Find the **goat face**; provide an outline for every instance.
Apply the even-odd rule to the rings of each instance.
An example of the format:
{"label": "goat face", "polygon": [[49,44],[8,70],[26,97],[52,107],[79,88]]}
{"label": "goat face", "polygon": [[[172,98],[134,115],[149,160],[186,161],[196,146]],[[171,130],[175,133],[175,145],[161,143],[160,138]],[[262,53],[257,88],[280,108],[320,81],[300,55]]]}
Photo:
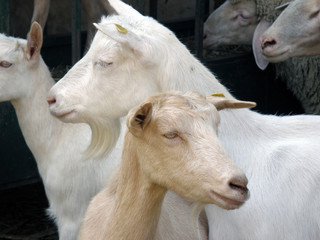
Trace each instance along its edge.
{"label": "goat face", "polygon": [[24,49],[26,49],[26,41],[21,39],[15,39],[1,34],[0,37],[0,101],[8,101],[18,99],[28,92],[28,86],[30,85],[29,80],[33,79],[30,75],[32,71],[26,63],[27,60],[24,53]]}
{"label": "goat face", "polygon": [[252,1],[241,1],[235,4],[230,2],[231,1],[227,1],[222,5],[209,16],[204,25],[204,36],[203,43],[204,47],[209,49],[224,45],[251,44],[254,31],[258,23],[256,13],[256,4]]}
{"label": "goat face", "polygon": [[[243,204],[248,197],[248,192],[246,188],[247,180],[244,174],[228,156],[228,155],[220,143],[217,136],[217,130],[220,118],[217,110],[215,107],[216,102],[211,103],[207,98],[195,93],[190,92],[184,95],[180,95],[169,93],[164,93],[153,96],[136,108],[129,112],[127,120],[127,124],[130,132],[135,136],[135,145],[136,153],[143,171],[149,176],[152,181],[161,185],[195,201],[203,203],[214,203],[224,208],[229,209],[236,208]],[[239,106],[242,107],[247,107],[251,104]],[[228,104],[224,106],[229,108]]]}
{"label": "goat face", "polygon": [[[155,76],[158,72],[159,61],[165,61],[161,57],[161,51],[157,51],[146,38],[144,33],[144,29],[148,29],[152,38],[152,29],[160,28],[153,32],[161,32],[164,37],[171,37],[175,35],[152,19],[147,17],[143,17],[135,19],[124,16],[112,16],[105,19],[96,27],[100,30],[96,33],[90,48],[87,53],[49,92],[49,99],[54,99],[50,107],[51,113],[62,120],[68,122],[81,122],[102,121],[107,118],[109,119],[118,118],[125,115],[132,107],[138,104],[150,94],[161,91],[155,81]],[[138,29],[129,27],[132,25],[141,27]],[[119,21],[122,26],[113,23]]]}
{"label": "goat face", "polygon": [[5,101],[16,100],[27,95],[35,75],[37,74],[40,55],[40,51],[42,44],[42,30],[39,24],[35,23],[31,27],[27,42],[26,40],[10,37],[0,34],[0,101]]}
{"label": "goat face", "polygon": [[289,4],[289,5],[280,15],[268,30],[263,35],[261,38],[261,45],[263,53],[266,59],[271,62],[277,62],[284,61],[291,57],[309,55],[318,55],[320,52],[320,33],[319,29],[320,23],[320,1],[316,0],[296,0]]}

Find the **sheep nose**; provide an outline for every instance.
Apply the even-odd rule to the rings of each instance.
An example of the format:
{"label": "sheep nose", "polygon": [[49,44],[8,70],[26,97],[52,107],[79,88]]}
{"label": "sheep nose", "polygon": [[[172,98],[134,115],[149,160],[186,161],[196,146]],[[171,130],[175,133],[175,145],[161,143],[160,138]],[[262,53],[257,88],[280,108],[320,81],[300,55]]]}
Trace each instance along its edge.
{"label": "sheep nose", "polygon": [[264,50],[265,48],[272,47],[277,44],[277,43],[276,39],[272,38],[266,38],[264,39],[263,39],[261,44],[261,48]]}
{"label": "sheep nose", "polygon": [[51,95],[47,97],[47,101],[49,105],[49,106],[54,104],[55,102],[56,104],[56,98],[53,96]]}
{"label": "sheep nose", "polygon": [[239,192],[243,195],[247,194],[248,193],[248,189],[247,187],[248,181],[246,177],[245,176],[243,177],[235,177],[230,180],[229,181],[228,183],[231,189],[235,190]]}

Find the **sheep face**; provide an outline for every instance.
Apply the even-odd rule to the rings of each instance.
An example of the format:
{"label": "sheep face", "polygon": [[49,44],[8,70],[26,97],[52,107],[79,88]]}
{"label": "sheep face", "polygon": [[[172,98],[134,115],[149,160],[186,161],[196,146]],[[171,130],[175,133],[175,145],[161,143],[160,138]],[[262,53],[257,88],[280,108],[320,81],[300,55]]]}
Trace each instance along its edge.
{"label": "sheep face", "polygon": [[281,14],[269,29],[264,34],[261,39],[261,44],[265,58],[271,62],[279,62],[295,56],[312,55],[320,54],[320,30],[320,0],[296,0],[291,3]]}
{"label": "sheep face", "polygon": [[221,45],[232,45],[243,44],[250,45],[251,43],[254,31],[257,25],[256,5],[254,1],[240,1],[236,3],[232,3],[229,1],[227,1],[212,13],[206,21],[204,25],[204,38],[203,43],[204,47],[209,49],[214,48]]}
{"label": "sheep face", "polygon": [[[247,180],[244,174],[229,157],[219,142],[217,135],[218,124],[220,120],[218,112],[215,106],[216,102],[199,94],[190,92],[184,95],[173,93],[164,93],[153,96],[139,106],[129,112],[127,119],[128,128],[134,137],[134,148],[140,163],[141,168],[152,181],[183,196],[202,203],[213,203],[227,209],[238,208],[248,197],[248,192],[246,188]],[[253,106],[247,103],[238,107]],[[220,97],[219,101],[229,101]],[[227,103],[224,107],[232,106]]]}
{"label": "sheep face", "polygon": [[40,55],[40,50],[42,43],[42,28],[37,24],[33,24],[29,34],[28,41],[10,37],[0,34],[0,101],[5,101],[16,100],[27,95],[32,84],[33,76],[37,73]]}
{"label": "sheep face", "polygon": [[[166,49],[159,45],[164,42],[167,43],[178,41],[172,32],[165,28],[154,20],[147,17],[132,18],[131,16],[113,16],[103,19],[101,23],[95,25],[98,29],[90,48],[85,56],[51,89],[49,95],[49,99],[55,99],[50,106],[51,113],[65,122],[79,122],[104,121],[105,118],[112,119],[118,118],[125,115],[133,106],[135,106],[152,93],[160,91],[159,87],[155,81],[155,76],[162,61],[166,61],[163,53]],[[157,41],[149,40],[149,38],[157,38]]]}

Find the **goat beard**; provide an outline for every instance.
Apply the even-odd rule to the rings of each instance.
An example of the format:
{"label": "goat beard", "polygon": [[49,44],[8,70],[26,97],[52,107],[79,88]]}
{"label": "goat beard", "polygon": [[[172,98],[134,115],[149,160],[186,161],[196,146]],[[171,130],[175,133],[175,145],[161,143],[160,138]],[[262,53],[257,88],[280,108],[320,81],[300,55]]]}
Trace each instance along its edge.
{"label": "goat beard", "polygon": [[108,155],[112,150],[115,146],[120,135],[121,126],[120,125],[120,119],[108,120],[110,119],[102,121],[97,121],[89,123],[92,133],[91,138],[91,142],[86,151],[85,152],[85,157],[86,159],[93,158],[103,158],[108,156]]}

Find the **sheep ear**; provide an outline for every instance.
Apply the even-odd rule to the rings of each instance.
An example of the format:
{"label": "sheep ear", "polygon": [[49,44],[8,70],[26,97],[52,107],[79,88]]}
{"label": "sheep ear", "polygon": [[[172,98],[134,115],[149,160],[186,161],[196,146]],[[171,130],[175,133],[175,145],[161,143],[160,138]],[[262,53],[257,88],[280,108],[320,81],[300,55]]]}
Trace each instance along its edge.
{"label": "sheep ear", "polygon": [[242,101],[235,99],[229,99],[224,97],[218,96],[208,96],[207,99],[208,100],[216,107],[218,111],[221,110],[229,108],[234,108],[232,109],[239,108],[251,108],[256,106],[256,103],[254,102],[246,101]]}
{"label": "sheep ear", "polygon": [[260,39],[263,34],[271,25],[271,23],[264,20],[261,20],[257,26],[254,32],[253,40],[252,44],[253,50],[254,55],[257,66],[262,70],[265,70],[269,63],[263,56],[262,54],[261,43]]}
{"label": "sheep ear", "polygon": [[26,51],[28,60],[32,62],[34,62],[39,56],[43,41],[42,29],[40,25],[36,21],[32,24],[29,34],[28,32],[27,43],[27,47]]}
{"label": "sheep ear", "polygon": [[149,123],[151,119],[152,111],[152,104],[149,102],[142,105],[137,108],[131,110],[128,115],[127,120],[127,126],[129,130],[133,135],[138,136],[136,137],[141,136],[143,130]]}
{"label": "sheep ear", "polygon": [[111,38],[117,42],[121,43],[123,46],[129,48],[134,53],[136,57],[139,56],[143,55],[143,50],[148,48],[147,47],[145,41],[139,36],[133,32],[128,30],[124,27],[118,24],[112,24],[104,25],[93,23],[96,28],[104,34]]}
{"label": "sheep ear", "polygon": [[111,13],[115,13],[119,15],[127,15],[139,17],[143,16],[136,10],[129,5],[119,0],[107,0],[103,2],[104,6],[107,10],[109,14]]}

